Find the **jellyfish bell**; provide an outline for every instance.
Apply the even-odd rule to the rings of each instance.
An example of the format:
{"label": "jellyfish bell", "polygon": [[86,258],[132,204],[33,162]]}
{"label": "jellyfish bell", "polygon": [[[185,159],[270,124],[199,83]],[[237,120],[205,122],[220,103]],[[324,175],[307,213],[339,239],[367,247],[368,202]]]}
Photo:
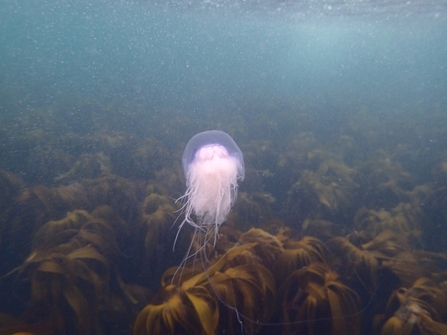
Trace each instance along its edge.
{"label": "jellyfish bell", "polygon": [[[225,131],[211,130],[196,134],[190,139],[185,148],[182,158],[182,163],[187,189],[185,194],[179,199],[184,201],[183,211],[185,216],[179,227],[179,231],[186,222],[195,228],[195,234],[202,232],[207,236],[202,242],[202,246],[214,237],[214,246],[218,237],[219,228],[225,220],[236,200],[238,187],[238,181],[244,180],[245,172],[243,154],[234,140]],[[193,214],[197,220],[192,219]]]}

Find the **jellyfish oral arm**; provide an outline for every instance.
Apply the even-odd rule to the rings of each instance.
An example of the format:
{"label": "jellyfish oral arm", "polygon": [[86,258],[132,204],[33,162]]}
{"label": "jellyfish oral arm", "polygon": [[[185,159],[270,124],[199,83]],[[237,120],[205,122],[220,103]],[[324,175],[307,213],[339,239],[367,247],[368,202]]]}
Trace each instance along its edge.
{"label": "jellyfish oral arm", "polygon": [[[214,225],[218,227],[224,222],[235,200],[237,193],[237,163],[235,158],[230,156],[224,147],[220,146],[208,146],[200,149],[196,154],[196,159],[192,162],[187,175],[187,193],[185,215],[186,221],[196,227],[197,225],[201,227],[209,225]],[[195,214],[198,220],[198,223],[191,223],[191,213]]]}

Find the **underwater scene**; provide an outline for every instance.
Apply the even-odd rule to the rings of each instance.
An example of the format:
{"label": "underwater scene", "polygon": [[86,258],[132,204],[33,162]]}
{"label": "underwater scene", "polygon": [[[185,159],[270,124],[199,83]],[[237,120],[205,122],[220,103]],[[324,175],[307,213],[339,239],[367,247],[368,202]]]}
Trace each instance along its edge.
{"label": "underwater scene", "polygon": [[447,333],[447,1],[359,0],[344,1],[208,0],[170,1],[118,0],[52,0],[30,1],[2,0],[0,10],[0,335],[19,334],[120,335],[179,334],[438,335]]}

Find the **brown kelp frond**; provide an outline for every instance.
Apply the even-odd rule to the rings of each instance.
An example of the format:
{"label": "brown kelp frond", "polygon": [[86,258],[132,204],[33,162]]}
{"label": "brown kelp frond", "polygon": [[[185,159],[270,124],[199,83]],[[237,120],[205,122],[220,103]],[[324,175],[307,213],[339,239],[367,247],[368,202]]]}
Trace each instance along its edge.
{"label": "brown kelp frond", "polygon": [[18,270],[21,275],[28,277],[31,283],[32,306],[27,314],[31,315],[38,312],[45,319],[49,319],[54,328],[60,333],[87,334],[95,334],[99,333],[98,318],[98,306],[103,303],[107,289],[109,274],[109,261],[92,246],[85,246],[66,254],[33,252]]}
{"label": "brown kelp frond", "polygon": [[284,334],[330,334],[334,335],[355,334],[359,334],[360,330],[360,317],[359,313],[360,300],[356,292],[348,287],[340,281],[338,275],[329,268],[328,265],[320,263],[313,263],[308,266],[295,271],[286,279],[280,289],[280,298],[282,302],[283,310]]}
{"label": "brown kelp frond", "polygon": [[188,244],[189,238],[188,234],[180,234],[178,239],[176,240],[177,229],[172,228],[178,214],[179,206],[175,204],[173,200],[165,194],[162,187],[156,184],[150,183],[147,188],[148,194],[138,207],[137,225],[134,234],[135,241],[138,241],[136,247],[140,249],[144,256],[140,259],[135,261],[140,269],[141,274],[144,278],[148,278],[154,275],[159,277],[167,267],[172,266],[177,262],[176,257],[172,257],[173,244],[175,240],[175,249],[177,253],[183,255]]}
{"label": "brown kelp frond", "polygon": [[339,267],[342,272],[343,277],[353,280],[361,285],[365,290],[371,294],[375,291],[378,283],[378,279],[379,261],[372,254],[353,244],[346,238],[342,237],[336,237],[328,240],[328,247],[335,252],[336,255],[341,255],[341,263]]}
{"label": "brown kelp frond", "polygon": [[238,195],[238,200],[234,206],[229,224],[233,222],[237,222],[237,227],[242,230],[246,230],[253,226],[259,227],[267,222],[271,219],[271,214],[270,205],[276,200],[269,193],[263,192],[258,192],[249,194],[245,192],[240,192]]}
{"label": "brown kelp frond", "polygon": [[123,238],[128,238],[130,235],[130,229],[125,220],[121,218],[117,211],[116,211],[111,207],[107,205],[100,205],[94,209],[90,214],[96,218],[100,218],[109,224],[115,233],[118,239]]}
{"label": "brown kelp frond", "polygon": [[[219,319],[217,303],[214,298],[210,296],[208,291],[203,286],[196,286],[182,285],[179,287],[170,283],[163,291],[161,295],[162,303],[158,304],[149,304],[139,313],[134,326],[134,335],[147,334],[179,334],[184,333],[188,334],[209,335],[215,334]],[[185,280],[184,284],[188,283]]]}
{"label": "brown kelp frond", "polygon": [[420,228],[421,208],[416,205],[408,203],[400,203],[399,205],[389,211],[384,210],[380,211],[370,210],[364,207],[360,208],[357,212],[354,218],[354,226],[357,231],[365,231],[377,234],[384,230],[388,229],[400,233],[409,232]]}
{"label": "brown kelp frond", "polygon": [[371,241],[363,244],[361,247],[364,251],[374,256],[378,260],[381,267],[390,269],[400,280],[402,285],[409,285],[418,278],[427,274],[419,263],[417,256],[409,242],[409,233],[397,233],[391,230],[384,230]]}
{"label": "brown kelp frond", "polygon": [[33,241],[33,249],[34,249],[44,244],[46,241],[51,239],[59,233],[65,230],[72,229],[79,230],[82,225],[93,217],[87,211],[83,210],[75,210],[67,213],[66,217],[60,220],[54,220],[48,222],[39,229],[35,235]]}
{"label": "brown kelp frond", "polygon": [[4,221],[8,223],[9,233],[9,237],[8,241],[4,240],[5,243],[8,243],[8,247],[14,256],[20,260],[18,264],[22,262],[31,251],[31,242],[39,228],[47,222],[55,218],[63,217],[68,208],[61,197],[57,195],[56,190],[45,187],[40,184],[32,188],[27,188],[18,194],[13,205],[4,217]]}
{"label": "brown kelp frond", "polygon": [[[127,231],[124,227],[125,223],[117,216],[109,223],[102,219],[82,210],[67,213],[67,218],[57,221],[50,221],[43,225],[36,235],[34,243],[35,248],[22,264],[9,274],[17,274],[19,279],[30,285],[31,300],[28,308],[25,312],[26,318],[30,322],[49,322],[58,333],[71,334],[99,334],[103,332],[101,320],[102,314],[115,312],[116,318],[108,323],[120,322],[136,311],[131,310],[139,302],[121,280],[117,265],[120,251],[114,227],[119,227],[121,232]],[[110,216],[111,212],[106,207],[93,212],[97,215]],[[120,306],[119,311],[111,305]],[[146,299],[140,294],[138,298]]]}
{"label": "brown kelp frond", "polygon": [[[212,292],[216,295],[216,299],[221,302],[221,312],[227,312],[220,315],[225,315],[220,324],[231,332],[236,331],[240,328],[241,321],[249,334],[253,334],[256,326],[255,320],[259,322],[266,322],[273,311],[274,305],[270,302],[274,301],[275,293],[275,282],[270,272],[263,266],[259,264],[247,264],[229,268],[223,272],[217,272],[212,276],[207,284],[208,291]],[[242,320],[240,315],[243,316]]]}
{"label": "brown kelp frond", "polygon": [[[136,178],[144,180],[155,180],[155,173],[163,169],[163,168],[172,164],[171,155],[165,144],[152,137],[147,139],[139,145],[135,145],[130,147],[128,152],[124,153],[127,159],[125,160],[126,164],[120,164],[121,175],[127,176],[130,175]],[[120,156],[124,156],[122,152]]]}
{"label": "brown kelp frond", "polygon": [[229,268],[234,267],[241,265],[253,264],[257,264],[260,262],[256,256],[255,248],[257,245],[257,243],[248,243],[237,246],[230,249],[222,256],[218,259],[207,269],[206,274],[203,274],[201,280],[204,281],[207,276],[212,275],[217,272],[222,272]]}
{"label": "brown kelp frond", "polygon": [[315,161],[310,157],[318,145],[317,140],[312,132],[301,132],[296,134],[287,142],[287,146],[283,152],[281,152],[277,161],[277,165],[280,173],[284,174],[291,183],[298,178],[303,169],[310,169],[310,163]]}
{"label": "brown kelp frond", "polygon": [[411,288],[409,289],[411,296],[414,296],[430,305],[439,315],[441,317],[446,314],[447,310],[447,296],[445,292],[434,282],[430,278],[423,277],[416,280]]}
{"label": "brown kelp frond", "polygon": [[201,262],[201,260],[190,260],[185,267],[173,267],[166,270],[163,275],[161,281],[162,286],[166,287],[171,284],[181,285],[185,287],[188,287],[204,285],[209,279],[209,277],[213,275],[217,272],[223,272],[229,268],[245,264],[257,264],[259,262],[253,252],[253,249],[256,245],[256,243],[249,243],[238,246],[236,246],[228,250],[225,254],[214,260],[213,263],[205,268],[206,265]]}
{"label": "brown kelp frond", "polygon": [[363,202],[365,206],[377,208],[383,208],[388,209],[397,205],[401,202],[408,202],[412,200],[412,191],[416,184],[416,180],[414,176],[408,172],[404,170],[401,163],[397,160],[387,151],[380,149],[371,155],[370,159],[364,162],[359,171],[361,175],[368,176],[362,180],[362,187],[365,191],[364,195],[371,195],[366,197]]}
{"label": "brown kelp frond", "polygon": [[178,208],[174,204],[172,200],[167,196],[156,193],[150,193],[143,201],[140,205],[138,211],[138,218],[139,224],[144,225],[152,226],[152,228],[156,228],[158,226],[166,225],[170,223],[175,217],[175,212]]}
{"label": "brown kelp frond", "polygon": [[278,283],[282,283],[292,272],[305,266],[307,266],[314,262],[324,263],[327,262],[327,255],[326,248],[320,240],[307,236],[298,241],[289,240],[285,244],[284,250],[282,252],[275,263],[273,272]]}
{"label": "brown kelp frond", "polygon": [[447,333],[447,325],[444,324],[445,320],[441,320],[441,315],[445,315],[447,304],[447,298],[443,292],[430,280],[426,278],[420,278],[415,282],[411,288],[400,288],[394,291],[388,301],[385,314],[376,317],[375,324],[380,334],[387,335],[426,334],[439,335]]}
{"label": "brown kelp frond", "polygon": [[144,197],[145,193],[146,183],[129,180],[112,174],[109,174],[96,179],[87,179],[64,186],[60,186],[51,190],[55,195],[52,196],[59,201],[65,206],[61,208],[78,209],[83,209],[91,211],[98,206],[103,205],[107,205],[114,209],[119,215],[129,221],[135,219],[137,214],[137,207]]}
{"label": "brown kelp frond", "polygon": [[331,221],[319,219],[314,219],[309,217],[304,220],[302,224],[302,233],[307,236],[312,236],[317,238],[325,242],[329,239],[336,236],[341,236],[345,234],[345,232],[351,229],[342,224],[337,224]]}
{"label": "brown kelp frond", "polygon": [[397,233],[391,230],[384,230],[368,242],[358,245],[354,245],[345,238],[340,237],[334,238],[329,241],[329,247],[341,254],[341,270],[345,278],[356,279],[367,291],[371,293],[375,290],[377,283],[379,269],[387,269],[399,279],[401,285],[408,285],[421,276],[428,275],[427,271],[422,267],[418,258],[418,254],[414,252],[409,233]]}
{"label": "brown kelp frond", "polygon": [[[96,247],[106,258],[111,258],[119,253],[119,249],[116,240],[116,235],[112,226],[102,219],[93,217],[85,211],[75,211],[68,214],[66,218],[59,221],[51,221],[44,225],[37,233],[33,242],[35,251],[46,253],[59,253],[66,254],[84,246],[90,245]],[[73,217],[79,220],[74,222]],[[83,215],[88,214],[88,216]]]}
{"label": "brown kelp frond", "polygon": [[77,161],[72,164],[71,168],[67,171],[58,175],[55,179],[55,181],[60,182],[67,182],[77,180],[81,180],[87,178],[91,179],[100,177],[101,175],[105,175],[110,174],[112,169],[109,157],[102,152],[93,154],[89,153],[84,153],[79,156]]}
{"label": "brown kelp frond", "polygon": [[374,239],[369,242],[362,245],[362,249],[371,253],[375,256],[379,258],[385,258],[392,257],[396,255],[401,252],[411,250],[407,238],[407,234],[400,234],[395,232],[391,230],[386,230],[378,234]]}
{"label": "brown kelp frond", "polygon": [[156,248],[155,247],[161,243],[168,233],[175,219],[175,212],[177,209],[172,200],[166,196],[155,193],[150,193],[140,205],[138,209],[138,232],[145,236],[145,245],[148,256],[156,256],[154,255],[149,255],[154,252]]}
{"label": "brown kelp frond", "polygon": [[[157,299],[143,310],[138,317],[134,329],[135,334],[155,334],[159,333],[176,334],[183,332],[190,334],[215,334],[218,324],[226,328],[227,333],[237,332],[241,327],[240,322],[252,333],[256,324],[251,320],[266,322],[272,311],[275,292],[275,282],[269,270],[259,263],[255,249],[258,243],[247,243],[230,249],[206,269],[200,267],[180,269],[172,268],[166,271],[162,280],[163,288]],[[241,315],[245,318],[241,322]]]}
{"label": "brown kelp frond", "polygon": [[251,228],[250,230],[240,235],[238,244],[257,243],[253,248],[253,252],[257,255],[259,262],[265,266],[270,267],[274,265],[279,256],[283,251],[283,244],[276,236],[271,234],[266,231],[259,228]]}
{"label": "brown kelp frond", "polygon": [[289,211],[300,214],[296,217],[290,218],[297,221],[301,221],[308,217],[320,219],[326,219],[341,216],[353,207],[355,198],[354,195],[359,185],[355,181],[356,171],[349,167],[339,160],[329,159],[320,163],[317,170],[306,170],[302,171],[300,178],[292,187],[288,195],[287,206]]}
{"label": "brown kelp frond", "polygon": [[237,244],[241,235],[241,231],[229,225],[222,225],[219,229],[219,233],[217,241],[213,251],[214,257],[218,258],[225,254],[226,252]]}
{"label": "brown kelp frond", "polygon": [[299,236],[298,231],[295,230],[285,225],[284,222],[278,219],[274,219],[266,223],[263,227],[263,229],[271,234],[276,236],[281,243],[287,243],[289,240],[299,238]]}
{"label": "brown kelp frond", "polygon": [[399,279],[400,285],[407,286],[411,285],[414,281],[422,276],[430,276],[430,268],[421,262],[418,256],[418,254],[411,251],[405,251],[400,253],[389,259],[381,259],[381,265],[384,269],[388,269]]}
{"label": "brown kelp frond", "polygon": [[334,210],[340,210],[347,207],[351,207],[353,192],[358,186],[354,181],[354,175],[355,171],[342,163],[336,161],[330,160],[321,164],[313,178],[302,180],[306,183],[309,183],[316,193],[318,197],[320,204],[324,205],[327,209]]}

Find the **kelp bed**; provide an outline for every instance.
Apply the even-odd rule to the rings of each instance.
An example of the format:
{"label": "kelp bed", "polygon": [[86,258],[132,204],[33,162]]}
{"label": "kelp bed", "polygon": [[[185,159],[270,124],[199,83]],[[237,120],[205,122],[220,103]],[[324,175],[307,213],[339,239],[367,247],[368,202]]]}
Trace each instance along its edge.
{"label": "kelp bed", "polygon": [[[178,269],[190,245],[192,230],[187,228],[180,232],[174,252],[172,248],[177,231],[173,227],[181,204],[174,202],[185,190],[180,164],[181,152],[190,135],[205,129],[215,128],[212,111],[200,126],[181,111],[165,111],[163,122],[148,126],[150,135],[145,137],[117,127],[112,115],[103,128],[80,132],[65,118],[50,122],[43,111],[14,123],[14,118],[3,120],[1,133],[4,138],[0,176],[0,257],[1,335],[25,332],[36,334],[323,334],[447,334],[447,246],[447,163],[445,115],[433,115],[432,123],[421,126],[402,118],[383,118],[384,114],[340,114],[341,121],[330,129],[320,123],[325,118],[299,109],[274,114],[263,105],[265,112],[252,116],[230,115],[221,128],[235,137],[245,155],[247,174],[234,209],[221,229],[217,243],[202,247],[200,253]],[[26,128],[38,117],[43,118],[34,128]],[[100,106],[98,114],[111,107]]]}

